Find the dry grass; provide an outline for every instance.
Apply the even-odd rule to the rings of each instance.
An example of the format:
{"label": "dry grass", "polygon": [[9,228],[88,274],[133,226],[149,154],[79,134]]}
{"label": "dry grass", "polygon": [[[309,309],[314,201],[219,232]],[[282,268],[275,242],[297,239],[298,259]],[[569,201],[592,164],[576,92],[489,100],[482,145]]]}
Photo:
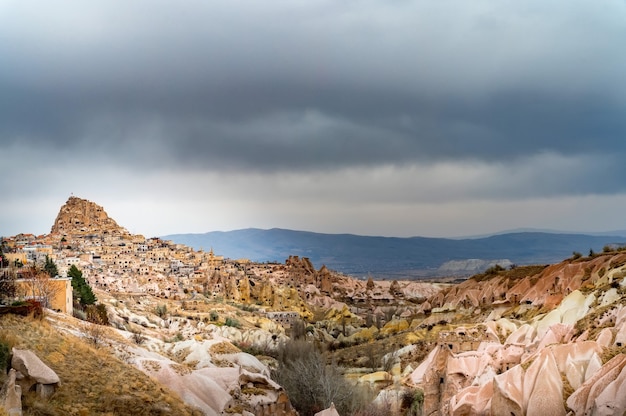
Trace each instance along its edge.
{"label": "dry grass", "polygon": [[218,342],[220,343],[213,344],[209,349],[211,354],[232,354],[237,353],[242,351],[229,342]]}
{"label": "dry grass", "polygon": [[32,350],[45,363],[59,375],[62,383],[49,401],[41,401],[29,393],[24,396],[24,415],[120,415],[124,414],[143,415],[201,415],[199,411],[193,409],[184,404],[179,397],[137,369],[126,364],[114,357],[105,345],[101,345],[96,349],[86,340],[69,334],[60,332],[48,322],[13,316],[2,316],[0,320],[0,325],[3,329],[3,337],[8,338],[16,348]]}
{"label": "dry grass", "polygon": [[626,353],[626,346],[616,347],[618,346],[610,346],[612,347],[605,348],[602,353],[600,358],[601,358],[603,364],[605,364],[613,358],[618,355]]}
{"label": "dry grass", "polygon": [[242,394],[251,395],[264,395],[268,392],[267,391],[257,387],[244,387],[240,390]]}
{"label": "dry grass", "polygon": [[472,276],[467,280],[473,280],[477,282],[485,281],[495,277],[503,277],[509,279],[509,288],[513,286],[517,281],[530,276],[536,276],[548,266],[542,265],[528,265],[526,266],[519,266],[512,269],[507,269],[489,273],[487,272]]}
{"label": "dry grass", "polygon": [[575,390],[571,385],[565,374],[561,375],[563,387],[563,401],[565,402],[569,397]]}
{"label": "dry grass", "polygon": [[575,327],[577,336],[582,334],[585,330],[589,331],[588,339],[596,339],[600,332],[605,328],[614,326],[614,324],[608,321],[603,325],[598,325],[598,320],[607,312],[616,307],[616,304],[612,304],[596,308],[581,319],[576,322]]}

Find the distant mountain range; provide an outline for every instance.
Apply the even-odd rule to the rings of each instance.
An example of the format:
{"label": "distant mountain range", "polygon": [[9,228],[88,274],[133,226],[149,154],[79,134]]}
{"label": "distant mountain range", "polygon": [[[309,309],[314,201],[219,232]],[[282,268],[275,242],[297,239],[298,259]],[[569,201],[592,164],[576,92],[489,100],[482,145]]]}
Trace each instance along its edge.
{"label": "distant mountain range", "polygon": [[211,248],[218,254],[232,259],[246,258],[256,262],[284,262],[291,254],[310,258],[317,269],[323,265],[334,270],[356,276],[372,276],[376,278],[418,278],[439,276],[462,275],[477,273],[494,264],[545,264],[557,262],[569,257],[576,251],[586,256],[591,249],[599,253],[605,245],[626,245],[626,237],[621,231],[612,235],[597,235],[530,231],[526,232],[512,232],[488,236],[457,239],[443,238],[412,237],[406,238],[363,236],[348,234],[327,234],[274,228],[267,230],[250,228],[225,232],[218,231],[201,234],[172,234],[161,238],[207,251]]}

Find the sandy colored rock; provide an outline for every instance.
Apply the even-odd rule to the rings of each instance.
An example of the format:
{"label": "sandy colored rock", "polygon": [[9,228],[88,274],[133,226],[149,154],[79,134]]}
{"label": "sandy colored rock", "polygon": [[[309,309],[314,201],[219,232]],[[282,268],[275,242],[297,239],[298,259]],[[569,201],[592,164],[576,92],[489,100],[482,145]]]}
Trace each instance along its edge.
{"label": "sandy colored rock", "polygon": [[607,328],[603,328],[600,332],[596,340],[597,344],[605,348],[611,345],[613,339],[613,335],[611,329]]}
{"label": "sandy colored rock", "polygon": [[118,225],[113,219],[109,217],[102,207],[90,201],[72,196],[67,201],[61,208],[56,218],[51,230],[51,234],[61,235],[75,235],[96,233],[101,234],[105,231],[110,234],[129,234],[126,230]]}
{"label": "sandy colored rock", "polygon": [[[530,415],[550,415],[558,416],[566,414],[563,404],[563,385],[557,365],[552,354],[545,354],[542,360],[538,360],[530,366],[541,366],[538,370],[534,385],[532,388],[526,411]],[[525,391],[528,386],[524,386]]]}
{"label": "sandy colored rock", "polygon": [[515,366],[510,370],[500,375],[494,377],[493,388],[493,396],[491,402],[491,413],[495,415],[511,415],[520,416],[524,414],[524,401],[522,379],[523,381],[523,370],[521,366]]}
{"label": "sandy colored rock", "polygon": [[31,350],[20,350],[13,348],[12,352],[13,356],[11,362],[11,366],[22,374],[27,378],[32,379],[34,382],[44,384],[55,384],[60,382],[58,375],[38,358]]}
{"label": "sandy colored rock", "polygon": [[21,401],[22,389],[16,382],[16,370],[12,368],[9,370],[8,377],[0,391],[0,406],[7,412],[8,416],[22,416],[22,399]]}
{"label": "sandy colored rock", "polygon": [[609,384],[599,393],[594,402],[592,413],[599,416],[606,416],[618,414],[624,414],[626,411],[626,367],[624,367],[617,378]]}
{"label": "sandy colored rock", "polygon": [[359,377],[359,383],[367,383],[372,384],[389,382],[393,380],[393,377],[388,372],[384,371],[380,371],[372,373]]}
{"label": "sandy colored rock", "polygon": [[491,405],[493,394],[493,381],[480,386],[471,386],[464,389],[458,394],[451,399],[450,410],[450,416],[477,415],[486,414]]}
{"label": "sandy colored rock", "polygon": [[566,401],[568,407],[574,411],[575,415],[587,415],[591,413],[596,404],[596,400],[607,387],[615,380],[616,380],[626,365],[626,354],[619,354],[613,358],[603,366],[579,388],[573,392]]}
{"label": "sandy colored rock", "polygon": [[316,415],[313,416],[340,416],[336,409],[333,402],[332,404],[331,402],[331,406],[328,408],[314,414]]}

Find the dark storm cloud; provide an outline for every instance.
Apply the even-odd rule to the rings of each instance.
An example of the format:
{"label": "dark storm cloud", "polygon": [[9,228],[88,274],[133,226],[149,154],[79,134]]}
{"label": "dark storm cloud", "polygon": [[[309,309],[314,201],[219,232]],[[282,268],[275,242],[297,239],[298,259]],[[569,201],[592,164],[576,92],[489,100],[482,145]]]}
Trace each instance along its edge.
{"label": "dark storm cloud", "polygon": [[34,146],[74,155],[91,154],[120,164],[217,170],[305,171],[446,161],[518,161],[540,154],[578,155],[625,152],[626,88],[622,80],[626,65],[622,42],[625,37],[626,10],[622,2],[529,2],[408,2],[278,2],[189,2],[182,4],[137,1],[123,4],[99,2],[44,5],[34,2],[12,2],[0,12],[0,95],[0,138],[2,145]]}

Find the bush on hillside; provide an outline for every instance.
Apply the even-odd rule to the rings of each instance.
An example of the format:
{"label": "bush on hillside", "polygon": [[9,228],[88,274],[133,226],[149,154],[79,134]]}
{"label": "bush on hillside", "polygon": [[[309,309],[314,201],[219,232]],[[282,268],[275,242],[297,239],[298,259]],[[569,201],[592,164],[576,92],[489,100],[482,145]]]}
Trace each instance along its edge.
{"label": "bush on hillside", "polygon": [[131,333],[131,339],[138,345],[140,345],[144,343],[147,339],[142,333],[140,330],[132,330]]}
{"label": "bush on hillside", "polygon": [[85,311],[82,310],[77,308],[74,308],[73,311],[73,316],[78,319],[85,321],[87,320],[87,316],[85,312]]}
{"label": "bush on hillside", "polygon": [[293,406],[302,415],[312,415],[330,406],[331,402],[335,404],[339,414],[353,414],[363,403],[361,392],[358,388],[347,382],[336,364],[327,365],[323,355],[317,350],[313,344],[302,340],[292,340],[282,345],[278,352],[278,366],[272,373],[272,378],[284,388]]}
{"label": "bush on hillside", "polygon": [[423,405],[424,399],[424,394],[423,390],[419,389],[409,390],[405,391],[402,397],[402,407],[405,411],[407,416],[417,416],[422,414]]}
{"label": "bush on hillside", "polygon": [[498,264],[488,268],[484,273],[487,275],[494,275],[500,272],[505,270],[503,267]]}
{"label": "bush on hillside", "polygon": [[241,325],[239,321],[233,318],[227,317],[225,321],[224,325],[232,327],[239,328],[241,327]]}
{"label": "bush on hillside", "polygon": [[97,305],[88,305],[85,310],[86,314],[86,320],[92,323],[108,326],[109,325],[109,321],[105,305],[103,304],[99,304]]}
{"label": "bush on hillside", "polygon": [[158,305],[155,309],[155,314],[161,318],[165,318],[167,315],[167,309],[166,305],[162,304],[160,305]]}

